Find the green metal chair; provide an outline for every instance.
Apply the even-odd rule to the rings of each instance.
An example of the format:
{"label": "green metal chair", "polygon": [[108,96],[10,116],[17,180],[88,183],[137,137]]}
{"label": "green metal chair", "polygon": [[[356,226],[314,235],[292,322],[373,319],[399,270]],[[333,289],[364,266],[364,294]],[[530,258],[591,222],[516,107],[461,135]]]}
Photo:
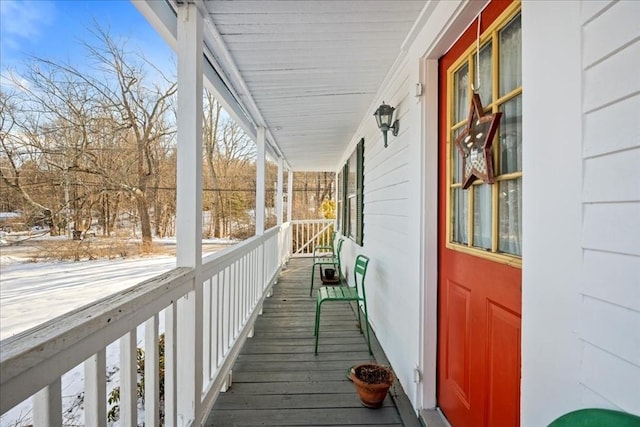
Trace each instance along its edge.
{"label": "green metal chair", "polygon": [[[329,301],[343,301],[347,302],[354,301],[358,303],[362,301],[363,305],[368,348],[371,355],[373,354],[371,348],[367,306],[365,288],[365,279],[369,258],[363,255],[357,255],[354,268],[354,286],[326,286],[319,288],[317,295],[317,299],[315,325],[315,353],[317,356],[318,350],[318,345],[320,324],[321,310],[322,304]],[[358,325],[362,334],[360,310],[358,306]]]}
{"label": "green metal chair", "polygon": [[330,241],[330,244],[320,245],[315,246],[313,251],[314,257],[318,254],[317,257],[335,256],[336,252],[336,248],[337,242],[336,238],[338,233],[333,230]]}
{"label": "green metal chair", "polygon": [[324,266],[332,265],[336,271],[338,279],[338,282],[341,282],[341,262],[340,260],[342,248],[345,239],[340,238],[337,243],[335,254],[330,256],[328,252],[322,252],[318,253],[314,250],[313,262],[311,274],[311,282],[310,291],[309,295],[312,296],[316,266],[319,266],[321,270]]}
{"label": "green metal chair", "polygon": [[587,408],[570,412],[554,420],[548,427],[640,427],[640,417],[632,414],[614,410],[595,408]]}

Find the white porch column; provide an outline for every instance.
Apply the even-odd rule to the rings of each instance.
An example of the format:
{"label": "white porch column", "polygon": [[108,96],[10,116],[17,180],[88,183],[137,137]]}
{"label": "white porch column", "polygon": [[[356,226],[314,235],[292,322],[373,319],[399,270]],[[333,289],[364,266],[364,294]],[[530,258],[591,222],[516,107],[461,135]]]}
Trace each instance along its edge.
{"label": "white porch column", "polygon": [[[177,163],[177,266],[192,267],[199,271],[202,261],[201,241],[202,237],[202,137],[203,55],[203,21],[196,5],[191,3],[178,4],[177,13],[177,56],[178,60],[177,133],[178,150]],[[192,291],[177,302],[177,335],[176,374],[177,426],[185,426],[199,423],[201,402],[202,378],[202,292],[201,283],[196,275]]]}
{"label": "white porch column", "polygon": [[276,199],[277,224],[280,225],[283,223],[283,181],[284,165],[284,161],[281,157],[278,162],[278,167]]}
{"label": "white porch column", "polygon": [[287,221],[290,222],[292,221],[292,215],[293,193],[293,171],[289,169],[288,173],[288,177],[287,198]]}
{"label": "white porch column", "polygon": [[266,154],[265,149],[266,129],[263,127],[259,127],[257,131],[257,148],[256,171],[256,206],[255,210],[256,226],[255,235],[261,235],[264,233],[265,223],[265,172]]}

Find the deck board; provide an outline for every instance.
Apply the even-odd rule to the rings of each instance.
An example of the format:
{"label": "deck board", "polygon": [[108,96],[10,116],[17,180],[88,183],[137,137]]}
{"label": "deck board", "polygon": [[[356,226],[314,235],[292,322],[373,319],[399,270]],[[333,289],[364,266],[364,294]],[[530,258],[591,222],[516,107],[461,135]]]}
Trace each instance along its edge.
{"label": "deck board", "polygon": [[[247,341],[233,368],[233,384],[226,393],[221,393],[206,422],[205,426],[243,426],[266,425],[289,426],[329,426],[376,425],[399,426],[403,425],[393,399],[387,397],[382,408],[374,410],[365,408],[361,405],[353,386],[346,376],[347,369],[356,363],[370,360],[365,339],[357,327],[357,317],[347,303],[328,303],[323,306],[319,347],[319,354],[314,356],[314,335],[315,297],[308,297],[311,266],[310,259],[294,258],[280,277],[272,296],[264,302],[263,310],[254,327],[255,335]],[[315,283],[321,283],[318,275]]]}

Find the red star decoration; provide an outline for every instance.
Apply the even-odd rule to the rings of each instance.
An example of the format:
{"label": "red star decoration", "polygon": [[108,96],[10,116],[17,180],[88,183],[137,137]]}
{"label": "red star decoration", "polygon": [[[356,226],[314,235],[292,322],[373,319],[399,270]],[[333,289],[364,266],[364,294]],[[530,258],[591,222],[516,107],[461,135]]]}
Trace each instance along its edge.
{"label": "red star decoration", "polygon": [[485,115],[479,94],[474,93],[471,102],[467,124],[462,133],[456,138],[455,143],[463,158],[463,179],[462,188],[465,189],[469,188],[476,178],[481,179],[486,183],[492,184],[494,181],[493,160],[491,149],[494,136],[498,128],[502,114],[501,112]]}

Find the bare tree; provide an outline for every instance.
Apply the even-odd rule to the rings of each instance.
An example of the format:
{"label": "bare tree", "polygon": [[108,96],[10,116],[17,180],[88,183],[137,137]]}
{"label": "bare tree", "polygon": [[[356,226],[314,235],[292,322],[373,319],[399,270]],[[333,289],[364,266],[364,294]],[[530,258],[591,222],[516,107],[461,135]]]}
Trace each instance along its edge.
{"label": "bare tree", "polygon": [[0,172],[2,183],[19,195],[32,209],[41,213],[52,227],[52,233],[57,234],[57,222],[52,217],[54,210],[50,207],[37,201],[24,184],[23,172],[34,170],[30,166],[41,161],[42,151],[28,141],[35,136],[30,133],[24,122],[24,117],[21,117],[15,96],[6,92],[0,92],[0,143],[2,147],[2,154]]}
{"label": "bare tree", "polygon": [[224,202],[220,185],[216,171],[216,163],[220,156],[220,151],[218,147],[218,136],[222,107],[209,91],[205,91],[205,100],[203,135],[204,152],[207,170],[213,195],[210,199],[205,192],[204,201],[209,201],[208,206],[210,215],[207,234],[216,237],[221,237],[220,218],[224,218]]}
{"label": "bare tree", "polygon": [[[9,176],[3,171],[3,180],[28,200],[31,193],[20,184],[18,172],[21,164],[17,152],[6,150],[15,146],[30,147],[41,156],[48,170],[57,172],[65,192],[63,205],[58,211],[80,208],[91,209],[100,203],[105,229],[109,229],[112,221],[107,219],[115,213],[108,205],[113,200],[124,201],[119,195],[125,193],[135,204],[143,242],[143,250],[150,249],[152,238],[150,206],[158,208],[157,188],[160,184],[160,166],[168,156],[175,131],[170,118],[172,98],[176,91],[176,83],[170,81],[142,56],[126,52],[126,42],[116,43],[105,30],[97,27],[95,45],[85,43],[91,68],[87,70],[41,58],[34,58],[26,75],[12,80],[22,96],[22,120],[16,120],[8,103],[3,104],[3,121],[7,117],[20,124],[19,133],[9,129],[2,134],[21,138],[12,145],[3,138],[3,145],[13,172]],[[81,221],[82,214],[74,211],[76,228],[91,220]],[[149,68],[155,71],[155,82],[150,83],[146,73]],[[151,191],[151,204],[149,200],[150,187],[157,191]],[[39,208],[55,211],[43,205]]]}
{"label": "bare tree", "polygon": [[253,208],[254,198],[250,195],[255,193],[255,167],[252,162],[255,158],[255,145],[239,126],[227,115],[212,95],[207,92],[205,102],[203,136],[204,152],[207,176],[204,199],[210,214],[209,233],[216,237],[229,236],[232,232],[232,224],[247,223],[249,217],[248,212]]}
{"label": "bare tree", "polygon": [[[140,222],[143,248],[150,249],[152,234],[147,195],[150,180],[158,174],[158,147],[163,140],[173,135],[174,129],[167,124],[166,116],[171,110],[171,98],[177,90],[177,85],[165,78],[161,71],[143,58],[141,63],[137,65],[125,51],[125,45],[115,43],[106,31],[98,27],[96,34],[102,43],[98,46],[84,44],[107,76],[116,81],[115,87],[102,86],[102,90],[110,107],[116,112],[115,116],[126,129],[135,147],[136,157],[135,180],[133,185],[123,185],[134,198],[137,204]],[[164,80],[167,87],[163,88],[158,85],[148,86],[144,84],[145,73],[143,69],[145,65],[153,68]]]}

